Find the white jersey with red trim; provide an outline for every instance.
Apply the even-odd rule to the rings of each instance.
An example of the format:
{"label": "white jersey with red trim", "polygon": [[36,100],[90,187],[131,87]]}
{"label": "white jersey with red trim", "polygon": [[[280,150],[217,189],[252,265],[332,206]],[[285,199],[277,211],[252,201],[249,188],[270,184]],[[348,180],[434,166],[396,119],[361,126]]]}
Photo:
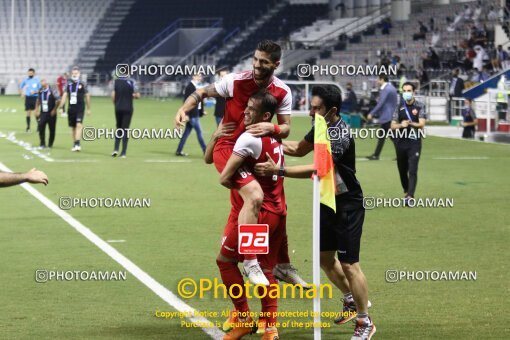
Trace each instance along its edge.
{"label": "white jersey with red trim", "polygon": [[[266,154],[269,154],[272,160],[279,166],[284,164],[284,158],[282,145],[280,141],[270,136],[260,137],[255,137],[248,132],[244,132],[238,138],[234,146],[233,153],[236,155],[245,159],[244,165],[237,170],[241,176],[247,172],[253,172],[253,168],[256,163],[265,163],[268,159]],[[272,176],[256,176],[257,180],[261,186],[264,193],[263,208],[276,214],[286,215],[286,204],[283,184],[284,178],[276,175]]]}

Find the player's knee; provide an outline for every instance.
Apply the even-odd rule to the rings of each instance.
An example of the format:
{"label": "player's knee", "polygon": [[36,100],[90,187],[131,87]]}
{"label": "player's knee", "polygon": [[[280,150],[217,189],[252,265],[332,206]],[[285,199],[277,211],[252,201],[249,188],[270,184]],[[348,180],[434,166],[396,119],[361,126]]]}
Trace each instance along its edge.
{"label": "player's knee", "polygon": [[334,268],[335,262],[335,258],[329,254],[321,254],[320,259],[320,265],[323,270],[330,270]]}
{"label": "player's knee", "polygon": [[347,278],[351,278],[358,274],[358,273],[360,270],[359,265],[356,264],[358,263],[353,263],[341,262],[341,267]]}

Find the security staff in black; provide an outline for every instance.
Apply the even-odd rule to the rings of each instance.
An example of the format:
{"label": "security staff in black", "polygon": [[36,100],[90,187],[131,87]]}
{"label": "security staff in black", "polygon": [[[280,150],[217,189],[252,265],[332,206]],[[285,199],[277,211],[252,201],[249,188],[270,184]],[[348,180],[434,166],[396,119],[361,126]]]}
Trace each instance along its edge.
{"label": "security staff in black", "polygon": [[121,157],[126,157],[128,138],[128,128],[129,128],[133,113],[133,99],[139,98],[140,94],[134,80],[127,78],[117,78],[114,83],[114,89],[112,93],[112,99],[115,107],[116,127],[117,128],[113,154],[112,152],[112,157],[116,157],[119,152],[120,142],[122,138],[122,148]]}
{"label": "security staff in black", "polygon": [[38,94],[36,108],[40,108],[39,123],[38,129],[40,138],[40,148],[46,148],[45,137],[46,124],[48,125],[50,134],[49,135],[48,147],[52,148],[54,142],[55,136],[57,116],[56,111],[60,100],[60,96],[57,90],[51,87],[45,79],[41,79],[41,89]]}
{"label": "security staff in black", "polygon": [[402,85],[402,99],[393,116],[391,125],[391,129],[400,131],[394,131],[397,156],[397,163],[401,182],[405,195],[405,201],[414,198],[417,182],[417,174],[422,145],[421,136],[425,125],[426,119],[425,105],[414,98],[415,86],[411,83],[407,82]]}
{"label": "security staff in black", "polygon": [[67,83],[66,89],[64,92],[58,109],[60,110],[69,98],[68,109],[68,120],[69,126],[72,128],[73,148],[70,150],[74,152],[81,151],[81,147],[80,142],[82,134],[85,106],[87,107],[87,115],[90,115],[90,96],[88,93],[87,84],[80,79],[80,72],[79,68],[75,66],[71,72],[71,79]]}

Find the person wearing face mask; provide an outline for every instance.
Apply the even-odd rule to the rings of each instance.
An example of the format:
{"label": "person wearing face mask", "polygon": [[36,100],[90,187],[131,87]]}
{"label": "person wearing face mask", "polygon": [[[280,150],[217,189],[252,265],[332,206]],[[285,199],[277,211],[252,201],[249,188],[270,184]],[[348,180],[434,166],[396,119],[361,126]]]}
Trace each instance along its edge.
{"label": "person wearing face mask", "polygon": [[405,196],[405,203],[414,198],[417,182],[417,174],[422,145],[420,135],[421,131],[418,130],[424,129],[426,118],[425,105],[414,98],[415,87],[412,83],[408,82],[403,85],[402,101],[393,115],[391,126],[391,130],[406,130],[396,132],[395,145],[397,153],[397,164],[401,183]]}
{"label": "person wearing face mask", "polygon": [[381,153],[385,142],[387,133],[390,128],[392,115],[397,106],[398,100],[398,94],[396,89],[392,84],[388,82],[388,77],[385,75],[379,75],[378,82],[380,89],[379,98],[377,104],[367,116],[368,121],[374,118],[379,118],[380,128],[384,130],[385,133],[378,139],[376,148],[373,154],[367,157],[370,160],[379,160],[380,153]]}
{"label": "person wearing face mask", "polygon": [[75,152],[77,151],[81,151],[81,147],[80,143],[82,132],[85,109],[85,104],[87,108],[87,115],[90,115],[90,96],[88,92],[87,85],[84,81],[80,80],[80,69],[76,66],[72,68],[71,76],[71,80],[67,85],[59,105],[58,110],[60,110],[66,103],[69,96],[68,111],[68,124],[72,129],[73,147],[71,151]]}
{"label": "person wearing face mask", "polygon": [[[57,120],[56,109],[59,104],[60,98],[59,93],[49,85],[46,79],[42,79],[41,82],[42,87],[38,95],[36,110],[39,111],[40,106],[40,117],[38,130],[40,138],[40,148],[53,147],[55,137],[56,123]],[[45,137],[46,124],[48,125],[50,134],[49,137],[49,142],[46,146]]]}
{"label": "person wearing face mask", "polygon": [[[340,290],[343,297],[340,316],[333,321],[337,324],[345,324],[354,319],[356,323],[352,339],[363,340],[369,340],[377,330],[368,313],[368,308],[372,305],[368,299],[368,291],[367,280],[360,266],[359,258],[365,211],[363,204],[363,194],[361,186],[356,177],[356,167],[355,142],[349,131],[349,126],[339,117],[339,108],[343,105],[339,89],[333,86],[317,86],[312,88],[312,92],[310,116],[314,118],[316,114],[323,116],[328,125],[330,137],[332,158],[335,168],[337,191],[335,198],[336,204],[336,212],[324,204],[320,204],[320,266],[332,283]],[[291,166],[280,166],[270,159],[266,162],[255,164],[254,168],[256,176],[271,176],[275,175],[287,177],[309,179],[315,171],[314,164]],[[298,157],[302,157],[314,150],[314,126],[307,135],[300,141],[283,141],[283,150],[285,155]],[[337,131],[334,136],[332,131]]]}
{"label": "person wearing face mask", "polygon": [[21,82],[20,87],[20,94],[22,98],[24,98],[25,103],[26,119],[27,128],[26,126],[26,132],[31,132],[30,127],[32,114],[37,120],[39,116],[36,110],[36,103],[39,91],[41,88],[41,84],[39,80],[35,75],[35,71],[32,67],[28,71],[28,77]]}

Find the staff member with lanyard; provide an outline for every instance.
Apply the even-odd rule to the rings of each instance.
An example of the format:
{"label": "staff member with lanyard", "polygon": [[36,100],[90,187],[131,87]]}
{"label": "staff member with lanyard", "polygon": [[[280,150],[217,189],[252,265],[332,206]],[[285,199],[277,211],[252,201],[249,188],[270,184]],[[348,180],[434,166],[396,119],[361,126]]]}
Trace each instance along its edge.
{"label": "staff member with lanyard", "polygon": [[40,105],[40,114],[39,125],[38,129],[40,138],[40,148],[46,148],[45,137],[45,133],[46,125],[48,125],[50,133],[48,147],[52,148],[54,141],[55,137],[56,123],[57,118],[56,113],[56,107],[59,105],[60,97],[57,91],[50,87],[48,83],[45,79],[41,79],[41,85],[42,87],[39,93],[37,100],[36,111],[38,111]]}
{"label": "staff member with lanyard", "polygon": [[90,115],[90,96],[88,93],[86,82],[80,81],[80,69],[76,66],[72,68],[71,77],[71,81],[67,85],[66,90],[63,95],[58,108],[59,110],[65,103],[66,105],[67,96],[69,96],[68,115],[68,121],[69,125],[72,129],[72,136],[74,144],[71,150],[72,152],[81,151],[80,141],[82,132],[85,107],[85,103],[87,107],[87,115]]}
{"label": "staff member with lanyard", "polygon": [[22,97],[25,101],[26,121],[27,126],[26,128],[26,132],[31,132],[30,128],[31,118],[32,112],[37,120],[38,116],[36,109],[36,103],[38,95],[38,91],[40,90],[41,86],[39,79],[35,75],[35,71],[32,67],[28,71],[28,77],[21,82],[20,87],[20,93]]}
{"label": "staff member with lanyard", "polygon": [[127,149],[128,137],[128,128],[129,128],[133,113],[133,99],[140,98],[140,94],[134,80],[122,78],[117,78],[114,83],[114,89],[112,93],[112,98],[115,108],[116,124],[116,128],[122,130],[122,134],[120,131],[116,133],[114,149],[111,157],[115,157],[118,155],[121,138],[117,137],[122,135],[122,150],[121,157],[125,158]]}
{"label": "staff member with lanyard", "polygon": [[403,99],[394,114],[391,124],[391,130],[405,130],[400,132],[397,136],[401,137],[395,139],[395,143],[397,155],[397,163],[401,182],[405,195],[405,201],[407,205],[409,200],[414,198],[417,181],[418,164],[422,145],[419,130],[424,128],[426,120],[425,105],[414,99],[415,86],[411,83],[407,82],[402,85],[402,97]]}

